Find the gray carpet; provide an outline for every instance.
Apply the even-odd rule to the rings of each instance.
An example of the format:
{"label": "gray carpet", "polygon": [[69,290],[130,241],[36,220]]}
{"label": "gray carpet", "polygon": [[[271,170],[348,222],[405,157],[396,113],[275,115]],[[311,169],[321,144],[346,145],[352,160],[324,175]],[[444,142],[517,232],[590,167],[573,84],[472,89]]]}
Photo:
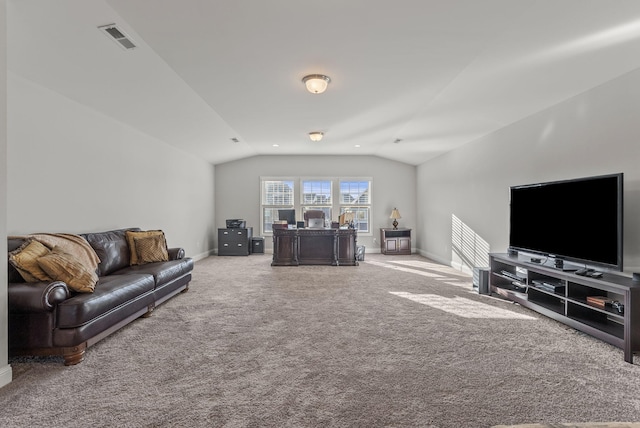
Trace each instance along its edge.
{"label": "gray carpet", "polygon": [[470,277],[417,256],[386,256],[369,253],[359,267],[270,267],[270,256],[213,257],[197,262],[191,289],[157,308],[152,318],[138,320],[88,350],[86,360],[78,366],[64,367],[58,358],[13,358],[14,382],[0,390],[0,426],[7,427],[157,427],[484,427],[533,423],[548,424],[615,421],[640,422],[640,366],[624,363],[622,351],[511,303],[471,293]]}

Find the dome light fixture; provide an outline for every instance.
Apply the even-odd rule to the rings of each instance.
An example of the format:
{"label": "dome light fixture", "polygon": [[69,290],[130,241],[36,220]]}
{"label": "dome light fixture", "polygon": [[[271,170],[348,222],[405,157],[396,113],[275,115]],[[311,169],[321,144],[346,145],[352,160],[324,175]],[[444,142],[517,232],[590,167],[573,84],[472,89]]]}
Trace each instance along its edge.
{"label": "dome light fixture", "polygon": [[317,94],[323,93],[326,89],[331,80],[328,76],[320,74],[313,74],[302,77],[302,81],[305,85],[308,91],[312,93]]}
{"label": "dome light fixture", "polygon": [[313,131],[315,132],[311,132],[308,134],[311,141],[317,142],[321,140],[323,137],[323,132],[317,131]]}

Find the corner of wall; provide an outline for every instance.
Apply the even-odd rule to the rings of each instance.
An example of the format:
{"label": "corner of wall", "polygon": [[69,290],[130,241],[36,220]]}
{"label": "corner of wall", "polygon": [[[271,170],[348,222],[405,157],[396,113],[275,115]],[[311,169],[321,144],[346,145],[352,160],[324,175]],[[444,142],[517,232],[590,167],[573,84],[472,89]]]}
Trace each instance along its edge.
{"label": "corner of wall", "polygon": [[[0,237],[6,244],[7,231],[7,213],[6,209],[7,191],[7,132],[7,95],[6,78],[7,74],[6,59],[7,45],[6,0],[0,0],[0,83],[0,127],[3,131],[0,135],[0,150],[2,162],[0,166],[0,200],[3,201],[4,210],[0,211]],[[0,269],[0,383],[0,387],[4,386],[12,381],[12,370],[8,362],[8,298],[7,289],[8,285],[7,270],[7,249],[6,245],[0,247],[0,259],[4,261]]]}

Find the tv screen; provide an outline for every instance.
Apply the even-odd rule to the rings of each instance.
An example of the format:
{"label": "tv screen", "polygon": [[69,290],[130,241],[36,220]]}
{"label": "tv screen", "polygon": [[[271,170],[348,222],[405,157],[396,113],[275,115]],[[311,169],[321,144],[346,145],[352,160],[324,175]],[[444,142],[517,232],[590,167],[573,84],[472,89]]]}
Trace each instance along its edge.
{"label": "tv screen", "polygon": [[279,220],[286,220],[288,225],[289,224],[296,224],[295,215],[295,209],[280,209],[279,208],[278,213]]}
{"label": "tv screen", "polygon": [[509,245],[511,249],[545,255],[585,264],[597,265],[622,271],[623,183],[623,173],[510,187],[510,226]]}

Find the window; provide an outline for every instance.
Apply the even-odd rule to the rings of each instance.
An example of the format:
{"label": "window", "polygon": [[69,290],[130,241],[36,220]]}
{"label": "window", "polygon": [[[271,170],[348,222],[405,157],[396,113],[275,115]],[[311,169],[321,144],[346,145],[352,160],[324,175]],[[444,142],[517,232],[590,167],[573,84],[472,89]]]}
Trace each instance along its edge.
{"label": "window", "polygon": [[353,213],[354,225],[360,233],[371,233],[371,178],[331,178],[324,177],[320,178],[261,178],[261,184],[262,234],[272,234],[272,222],[278,219],[278,209],[295,209],[297,221],[302,221],[307,210],[323,210],[326,219],[337,221],[340,214],[347,212]]}
{"label": "window", "polygon": [[303,217],[304,219],[304,213],[309,210],[319,210],[323,211],[326,219],[332,219],[332,180],[302,180],[302,187],[301,204]]}
{"label": "window", "polygon": [[278,212],[279,209],[294,209],[294,180],[262,180],[262,228],[263,232],[272,233],[272,223],[279,219]]}
{"label": "window", "polygon": [[359,232],[370,232],[370,185],[371,181],[349,180],[340,180],[340,214],[347,212],[353,212],[354,226]]}

